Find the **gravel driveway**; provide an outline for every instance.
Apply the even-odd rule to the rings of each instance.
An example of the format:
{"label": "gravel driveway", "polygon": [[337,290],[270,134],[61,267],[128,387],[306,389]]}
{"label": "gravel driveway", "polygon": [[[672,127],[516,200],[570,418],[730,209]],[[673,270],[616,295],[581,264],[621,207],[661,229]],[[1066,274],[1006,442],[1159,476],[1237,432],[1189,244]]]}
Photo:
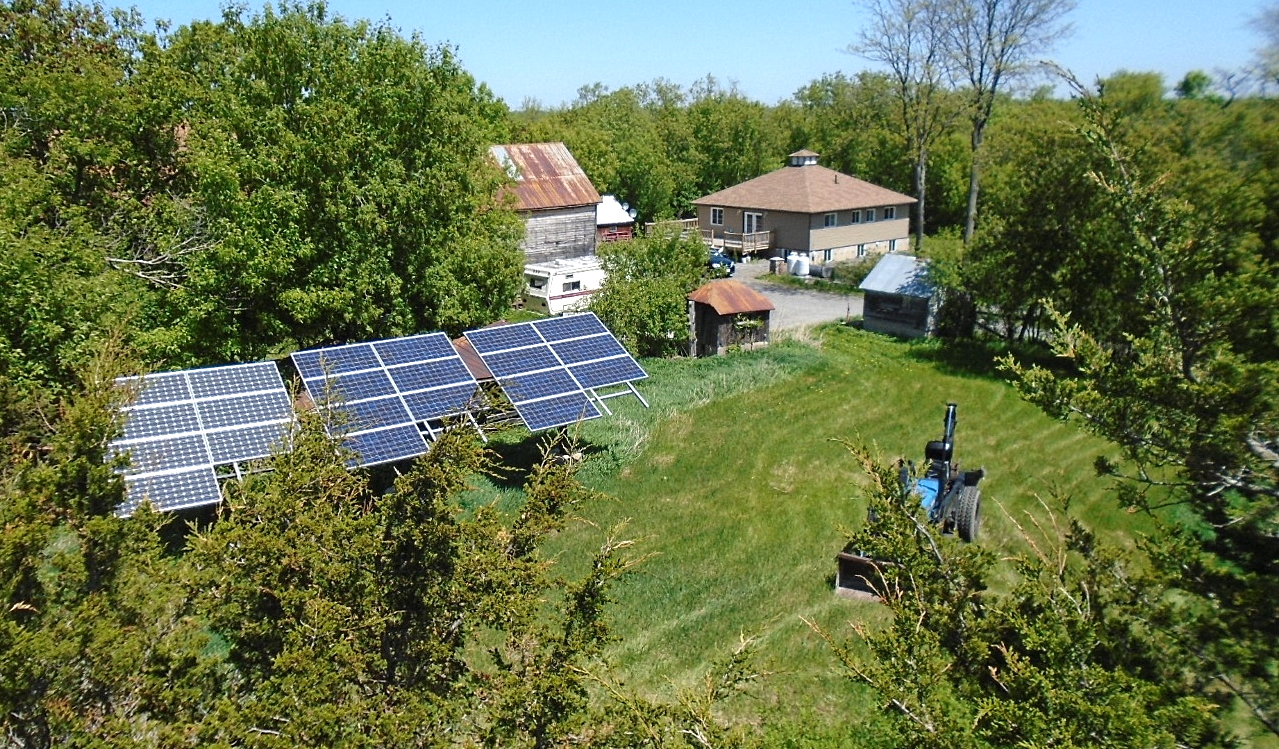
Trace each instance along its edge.
{"label": "gravel driveway", "polygon": [[776,330],[792,329],[835,320],[844,320],[862,315],[863,299],[861,295],[853,296],[819,292],[771,283],[760,279],[769,273],[769,262],[765,260],[755,260],[749,263],[738,263],[734,278],[766,296],[776,307],[771,319],[771,329]]}

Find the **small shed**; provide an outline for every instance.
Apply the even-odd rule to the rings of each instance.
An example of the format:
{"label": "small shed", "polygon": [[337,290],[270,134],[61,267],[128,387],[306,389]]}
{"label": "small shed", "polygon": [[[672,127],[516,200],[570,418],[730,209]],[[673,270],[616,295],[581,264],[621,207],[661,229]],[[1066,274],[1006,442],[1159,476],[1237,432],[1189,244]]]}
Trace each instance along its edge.
{"label": "small shed", "polygon": [[776,308],[765,296],[741,283],[730,279],[722,279],[709,282],[688,295],[692,308],[692,319],[695,355],[699,357],[723,354],[731,346],[751,347],[769,343],[770,312]]}
{"label": "small shed", "polygon": [[625,204],[620,203],[614,195],[603,195],[602,200],[596,209],[597,241],[601,243],[628,240],[632,239],[635,220],[633,216],[634,212]]}
{"label": "small shed", "polygon": [[935,331],[940,297],[936,287],[929,278],[927,261],[908,255],[890,253],[884,255],[859,287],[865,293],[863,318],[865,330],[909,338],[929,336]]}

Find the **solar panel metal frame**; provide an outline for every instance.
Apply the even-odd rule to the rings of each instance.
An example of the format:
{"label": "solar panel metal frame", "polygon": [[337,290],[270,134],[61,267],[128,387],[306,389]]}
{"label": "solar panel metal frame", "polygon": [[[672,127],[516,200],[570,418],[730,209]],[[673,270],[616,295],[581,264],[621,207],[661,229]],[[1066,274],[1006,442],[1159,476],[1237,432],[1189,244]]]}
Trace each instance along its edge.
{"label": "solar panel metal frame", "polygon": [[273,446],[283,441],[293,420],[291,400],[274,362],[257,362],[117,378],[117,386],[139,389],[131,403],[121,408],[125,421],[122,436],[108,445],[111,457],[128,454],[127,464],[118,470],[125,476],[126,500],[117,510],[117,515],[128,516],[148,498],[160,510],[175,510],[221,502],[215,467],[269,457]]}
{"label": "solar panel metal frame", "polygon": [[[430,422],[456,415],[470,415],[467,407],[482,397],[479,385],[445,334],[439,332],[297,352],[291,355],[307,390],[317,406],[333,411],[361,410],[360,406],[394,398],[403,412],[399,418],[347,429],[340,423],[327,424],[330,434],[339,437],[358,453],[354,465],[369,466],[399,461],[424,453],[428,448],[426,437],[434,439],[436,432]],[[363,444],[377,444],[377,432],[388,432],[382,437],[399,439],[398,446],[409,442],[399,430],[409,424],[419,431],[420,449],[410,454],[399,448],[365,456],[359,446]],[[341,391],[343,382],[378,382],[378,389],[357,389],[350,395]],[[430,393],[438,393],[443,402],[437,402],[428,418],[419,418],[423,406],[431,404]],[[459,395],[469,386],[470,396],[463,402]],[[453,377],[446,376],[451,365]],[[335,394],[341,398],[333,403]]]}
{"label": "solar panel metal frame", "polygon": [[[464,334],[476,352],[488,367],[531,431],[561,426],[599,417],[608,412],[602,400],[625,392],[602,396],[596,389],[624,384],[646,407],[647,404],[631,384],[648,375],[593,312],[469,331]],[[545,407],[556,413],[567,414],[567,410],[552,408],[577,392],[587,399],[590,409],[581,409],[576,417],[540,418],[548,413],[538,411],[537,403],[545,401]],[[606,355],[593,357],[583,355],[595,341],[607,348]],[[583,374],[614,371],[614,376],[593,377],[587,385],[575,368]],[[558,389],[551,389],[552,373],[563,373]],[[573,361],[566,361],[562,353],[571,353]],[[598,365],[616,362],[612,368]],[[573,384],[569,390],[564,379]]]}

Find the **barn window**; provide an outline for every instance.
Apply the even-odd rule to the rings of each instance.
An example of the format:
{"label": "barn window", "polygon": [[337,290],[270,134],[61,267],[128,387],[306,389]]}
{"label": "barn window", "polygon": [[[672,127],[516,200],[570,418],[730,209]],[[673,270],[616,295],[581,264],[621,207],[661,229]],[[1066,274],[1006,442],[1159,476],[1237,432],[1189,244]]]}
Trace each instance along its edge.
{"label": "barn window", "polygon": [[724,208],[711,208],[711,224],[717,226],[722,226],[724,222]]}

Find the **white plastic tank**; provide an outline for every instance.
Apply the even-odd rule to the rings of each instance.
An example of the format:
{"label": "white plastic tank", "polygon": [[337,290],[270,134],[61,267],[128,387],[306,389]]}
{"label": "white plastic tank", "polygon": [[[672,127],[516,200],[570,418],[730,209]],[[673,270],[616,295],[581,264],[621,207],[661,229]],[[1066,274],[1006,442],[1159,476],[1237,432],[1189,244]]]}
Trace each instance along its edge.
{"label": "white plastic tank", "polygon": [[795,260],[794,264],[791,268],[791,273],[796,276],[805,277],[809,275],[810,269],[810,261],[809,257],[802,255],[798,255]]}
{"label": "white plastic tank", "polygon": [[801,256],[797,253],[792,252],[786,256],[786,262],[787,272],[791,274],[795,274],[796,265],[798,260]]}

